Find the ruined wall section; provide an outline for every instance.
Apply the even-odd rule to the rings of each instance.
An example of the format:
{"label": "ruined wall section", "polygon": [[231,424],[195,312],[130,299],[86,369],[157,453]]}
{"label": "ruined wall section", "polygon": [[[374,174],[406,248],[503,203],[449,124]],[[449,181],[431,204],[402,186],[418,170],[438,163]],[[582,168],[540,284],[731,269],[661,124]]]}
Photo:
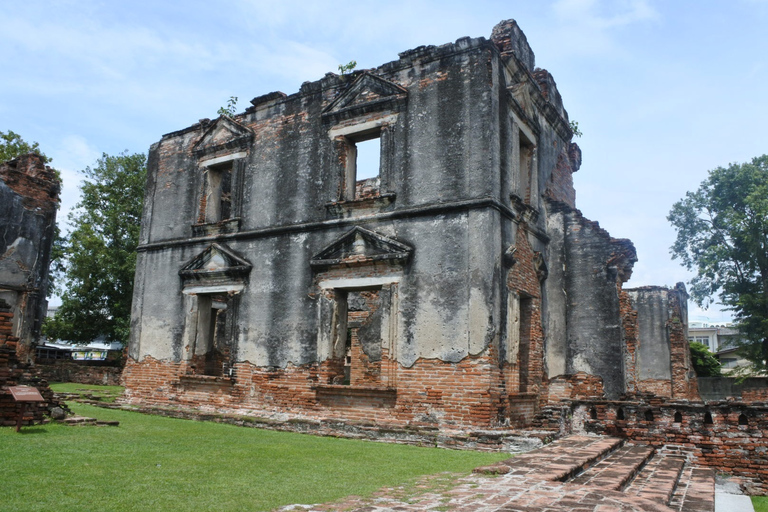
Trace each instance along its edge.
{"label": "ruined wall section", "polygon": [[[515,22],[504,22],[495,29],[491,40],[463,38],[451,45],[421,47],[401,53],[400,59],[377,68],[305,83],[297,94],[272,93],[254,99],[246,112],[229,119],[207,120],[164,137],[150,149],[148,187],[136,277],[130,357],[124,373],[129,401],[276,412],[299,411],[316,417],[438,424],[487,424],[530,420],[545,385],[543,312],[547,311],[549,239],[543,195],[572,206],[575,199],[571,175],[578,167],[567,116],[551,76],[534,68],[533,55]],[[203,316],[200,307],[211,290],[184,287],[178,270],[200,258],[214,242],[251,266],[243,288],[229,288],[227,320],[232,326],[227,373],[202,376],[191,355]],[[375,291],[392,302],[380,305],[381,323],[390,326],[379,360],[357,387],[338,384],[342,362],[331,334],[344,314],[343,296],[360,291]],[[309,262],[358,227],[412,248],[410,257],[395,264],[370,259],[363,242],[359,259],[352,258],[320,270]],[[371,182],[349,184],[350,147],[371,136],[380,140],[380,175]],[[213,195],[206,195],[206,173],[230,165],[232,219],[208,222],[204,216]],[[520,338],[516,362],[508,362],[510,296],[525,302],[527,314],[514,327]],[[565,309],[556,320],[565,326]]]}
{"label": "ruined wall section", "polygon": [[[496,418],[500,397],[497,359],[491,348],[498,337],[501,242],[498,229],[500,213],[488,201],[498,195],[498,152],[486,130],[492,115],[489,64],[495,50],[482,40],[464,39],[455,45],[405,52],[400,60],[373,70],[376,75],[407,90],[407,110],[363,113],[362,123],[393,116],[382,139],[381,195],[392,194],[384,200],[352,201],[341,197],[342,168],[337,146],[329,133],[335,127],[323,112],[363,74],[341,77],[330,75],[317,82],[305,84],[296,96],[272,95],[254,101],[254,107],[234,120],[255,134],[242,162],[241,219],[236,231],[194,238],[192,226],[200,209],[201,168],[193,148],[216,121],[207,121],[167,136],[151,148],[146,209],[137,274],[131,349],[125,375],[129,399],[168,404],[209,405],[279,411],[298,408],[325,417],[378,419],[391,422],[424,421],[487,424]],[[379,265],[338,269],[333,278],[340,281],[397,278],[400,291],[394,311],[397,343],[391,356],[397,357],[396,379],[385,383],[398,389],[394,395],[380,384],[335,388],[333,362],[325,359],[318,346],[318,329],[322,328],[320,280],[330,277],[315,273],[309,264],[312,257],[357,225],[414,247],[413,256],[402,269]],[[246,287],[239,295],[231,378],[194,375],[186,354],[194,335],[195,298],[182,293],[178,270],[213,242],[221,243],[253,264]],[[388,359],[382,356],[381,376],[391,374]],[[341,118],[345,128],[355,120]]]}
{"label": "ruined wall section", "polygon": [[30,386],[38,389],[45,401],[26,403],[25,419],[21,425],[31,425],[42,421],[49,408],[59,405],[47,383],[41,376],[35,367],[20,360],[16,353],[20,340],[12,334],[13,328],[13,315],[11,305],[0,298],[0,426],[15,426],[21,409],[21,403],[17,403],[7,388],[11,386]]}
{"label": "ruined wall section", "polygon": [[54,170],[47,166],[41,156],[31,153],[0,164],[0,297],[11,305],[14,318],[13,333],[21,340],[17,349],[20,359],[25,361],[33,355],[29,350],[39,337],[41,325],[47,309],[46,297],[51,249],[55,232],[55,222],[60,184]]}
{"label": "ruined wall section", "polygon": [[636,322],[635,388],[637,393],[679,399],[699,400],[695,375],[693,371],[687,337],[687,293],[683,284],[679,283],[674,289],[655,286],[650,286],[626,290],[630,303],[630,308],[623,310],[625,315],[633,315]]}
{"label": "ruined wall section", "polygon": [[[391,162],[381,162],[393,175],[382,177],[386,191],[395,193],[394,201],[375,212],[395,215],[398,222],[361,219],[368,229],[432,250],[418,251],[408,275],[408,288],[426,290],[428,281],[441,281],[437,300],[457,304],[445,311],[462,323],[462,328],[441,331],[450,335],[443,342],[430,335],[403,364],[410,365],[417,357],[441,357],[451,361],[486,347],[489,317],[494,316],[483,302],[495,293],[492,271],[479,240],[468,244],[474,233],[486,233],[490,216],[475,211],[478,205],[456,204],[492,196],[496,182],[487,171],[495,166],[484,131],[489,114],[489,92],[478,95],[473,91],[487,89],[488,63],[492,49],[481,40],[466,40],[454,45],[412,53],[375,71],[408,90],[408,110],[397,113],[389,135],[395,148]],[[303,364],[314,359],[314,316],[304,312],[316,310],[308,295],[312,292],[311,257],[358,222],[353,218],[328,223],[338,214],[328,204],[339,201],[339,177],[329,122],[321,117],[324,108],[356,78],[331,76],[303,86],[299,94],[277,98],[240,116],[237,120],[256,134],[243,162],[242,217],[238,232],[218,237],[234,251],[257,263],[250,278],[253,293],[243,294],[240,319],[243,326],[238,344],[243,357],[255,363],[268,365]],[[144,231],[151,233],[146,239],[152,246],[140,259],[143,266],[164,277],[138,285],[144,298],[142,351],[136,357],[178,358],[179,333],[182,321],[170,312],[179,307],[178,298],[150,303],[167,289],[179,289],[176,268],[211,241],[187,239],[199,208],[201,169],[191,148],[203,134],[208,122],[166,136],[150,150],[150,191]],[[412,330],[436,332],[422,319],[437,315],[438,304],[404,296],[403,311],[419,311],[413,317],[414,327],[403,329],[404,344],[413,344]],[[438,240],[430,241],[435,224],[434,212],[416,209],[436,207],[446,214],[436,222],[445,228],[440,234],[456,238],[455,248],[442,250]],[[466,326],[471,308],[480,308],[470,316],[481,321],[476,327]],[[477,248],[477,254],[466,257],[466,247]],[[454,333],[463,333],[465,340],[457,344]],[[501,248],[489,252],[497,259]]]}
{"label": "ruined wall section", "polygon": [[[550,379],[564,370],[564,374],[569,375],[579,372],[601,376],[606,396],[617,397],[625,392],[625,350],[620,310],[621,284],[630,278],[632,266],[637,259],[633,245],[627,240],[613,238],[595,222],[585,219],[580,212],[560,203],[548,201],[549,225],[551,236],[549,267],[552,271],[547,283],[550,313],[547,319],[547,361]],[[565,313],[565,323],[559,315]]]}

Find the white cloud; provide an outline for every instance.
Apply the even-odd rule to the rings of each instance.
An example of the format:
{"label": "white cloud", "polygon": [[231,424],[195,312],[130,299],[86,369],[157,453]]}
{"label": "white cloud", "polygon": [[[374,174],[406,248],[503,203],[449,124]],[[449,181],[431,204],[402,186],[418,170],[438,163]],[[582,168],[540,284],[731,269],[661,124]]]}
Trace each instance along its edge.
{"label": "white cloud", "polygon": [[61,204],[58,216],[60,224],[64,225],[68,215],[80,198],[79,188],[82,178],[80,172],[89,166],[93,166],[102,154],[82,136],[71,134],[65,136],[56,144],[46,150],[46,154],[53,159],[51,165],[60,172],[62,179]]}
{"label": "white cloud", "polygon": [[552,28],[550,46],[554,45],[560,54],[569,55],[590,56],[623,55],[624,51],[618,43],[618,35],[630,25],[655,21],[660,17],[647,0],[626,0],[620,1],[598,0],[558,0],[551,6],[556,26]]}

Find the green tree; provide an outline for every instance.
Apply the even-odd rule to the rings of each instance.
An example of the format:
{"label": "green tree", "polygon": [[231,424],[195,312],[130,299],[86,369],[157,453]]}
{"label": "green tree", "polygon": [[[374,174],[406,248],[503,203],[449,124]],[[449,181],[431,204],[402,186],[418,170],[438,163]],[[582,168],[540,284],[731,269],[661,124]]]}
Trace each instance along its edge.
{"label": "green tree", "polygon": [[708,306],[716,295],[721,303],[734,313],[743,340],[739,343],[756,372],[768,370],[768,249],[768,154],[743,164],[732,164],[726,168],[719,167],[711,171],[708,177],[695,192],[688,192],[685,198],[674,204],[668,218],[677,231],[677,238],[671,249],[673,258],[681,258],[683,266],[698,273],[691,281],[691,296],[699,305]]}
{"label": "green tree", "polygon": [[82,198],[68,218],[73,230],[64,237],[58,256],[63,279],[59,279],[59,289],[63,290],[62,303],[54,318],[48,320],[43,329],[46,336],[85,344],[101,334],[111,341],[128,342],[132,293],[146,174],[146,158],[144,154],[129,155],[125,152],[117,156],[103,155],[94,168],[87,167],[83,172],[85,179],[81,187]]}
{"label": "green tree", "polygon": [[24,141],[19,134],[10,130],[6,132],[0,131],[0,162],[4,162],[25,154],[32,152],[39,154],[43,157],[46,164],[52,160],[39,150],[39,145],[36,141],[30,144]]}
{"label": "green tree", "polygon": [[691,358],[694,369],[698,377],[712,377],[721,376],[721,364],[705,345],[697,342],[690,342],[690,348]]}

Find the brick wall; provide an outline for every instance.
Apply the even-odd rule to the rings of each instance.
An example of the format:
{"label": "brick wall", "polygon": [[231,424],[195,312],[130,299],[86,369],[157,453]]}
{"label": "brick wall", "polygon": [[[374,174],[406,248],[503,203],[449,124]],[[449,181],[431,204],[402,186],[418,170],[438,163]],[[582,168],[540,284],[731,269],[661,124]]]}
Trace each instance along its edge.
{"label": "brick wall", "polygon": [[20,411],[21,405],[15,401],[8,388],[12,386],[28,386],[37,387],[46,402],[32,402],[27,404],[24,425],[29,425],[41,422],[48,408],[58,404],[53,397],[53,393],[48,386],[47,382],[40,376],[34,367],[20,362],[16,352],[18,338],[11,336],[12,322],[12,315],[8,304],[0,299],[0,426],[15,426]]}
{"label": "brick wall", "polygon": [[751,494],[768,494],[768,403],[725,402],[693,403],[686,401],[667,401],[657,398],[627,402],[614,401],[575,402],[573,406],[573,426],[575,430],[584,429],[589,432],[612,435],[648,444],[660,449],[689,454],[699,463],[740,478]]}
{"label": "brick wall", "polygon": [[528,240],[528,229],[523,221],[518,227],[515,243],[514,264],[508,273],[507,284],[509,290],[519,295],[520,299],[520,345],[516,368],[512,368],[512,373],[518,373],[518,388],[514,387],[514,377],[510,381],[507,389],[511,392],[527,393],[540,391],[545,378],[544,373],[543,355],[544,351],[544,338],[541,319],[541,290],[539,277],[535,263],[536,255]]}
{"label": "brick wall", "polygon": [[548,402],[555,403],[565,400],[593,398],[602,398],[604,394],[602,379],[598,376],[591,375],[584,372],[579,372],[572,375],[564,375],[556,377],[550,380],[548,388]]}
{"label": "brick wall", "polygon": [[575,208],[575,191],[573,181],[573,173],[577,171],[581,164],[581,151],[576,143],[571,143],[568,151],[563,150],[558,157],[557,163],[551,174],[545,190],[545,196],[551,199],[565,204],[572,208]]}
{"label": "brick wall", "polygon": [[457,363],[420,359],[409,369],[397,364],[395,386],[386,387],[365,385],[348,386],[333,384],[330,379],[338,373],[332,362],[277,368],[258,367],[246,362],[235,364],[233,378],[187,375],[187,363],[175,363],[147,358],[140,362],[129,358],[122,377],[127,388],[124,400],[128,403],[169,406],[176,405],[201,409],[261,415],[286,414],[297,417],[351,421],[371,421],[396,425],[473,426],[491,426],[503,423],[512,414],[512,425],[531,421],[537,408],[533,394],[507,395],[501,384],[500,371],[493,352],[487,351],[481,355],[467,358]]}
{"label": "brick wall", "polygon": [[104,385],[121,385],[121,379],[122,367],[108,366],[85,365],[73,362],[58,362],[54,364],[41,364],[38,362],[35,366],[42,378],[50,382],[69,382],[85,384]]}

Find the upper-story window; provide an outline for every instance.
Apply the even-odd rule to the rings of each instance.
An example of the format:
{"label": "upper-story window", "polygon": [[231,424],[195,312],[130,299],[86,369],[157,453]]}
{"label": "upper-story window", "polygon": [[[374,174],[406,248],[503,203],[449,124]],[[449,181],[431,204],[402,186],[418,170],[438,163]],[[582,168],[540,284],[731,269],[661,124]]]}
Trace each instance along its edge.
{"label": "upper-story window", "polygon": [[518,167],[519,171],[519,182],[518,194],[525,203],[537,207],[536,200],[537,188],[535,166],[535,146],[533,141],[521,130],[519,133],[519,163]]}
{"label": "upper-story window", "polygon": [[378,196],[380,192],[381,181],[380,177],[381,165],[381,128],[367,133],[345,137],[347,149],[344,198],[348,200],[365,198]]}
{"label": "upper-story window", "polygon": [[225,116],[223,116],[208,125],[194,149],[198,159],[199,177],[199,204],[192,228],[194,236],[236,232],[240,227],[239,215],[241,206],[238,200],[241,190],[246,157],[255,134],[247,127]]}
{"label": "upper-story window", "polygon": [[333,142],[336,153],[334,160],[340,178],[339,195],[333,200],[345,202],[368,199],[392,199],[395,195],[386,189],[389,184],[393,140],[392,135],[399,113],[406,107],[407,91],[401,86],[365,71],[356,77],[323,112],[323,120],[329,128],[329,135]]}
{"label": "upper-story window", "polygon": [[201,203],[201,209],[200,216],[205,223],[213,223],[232,218],[232,161],[216,166],[207,167],[204,176],[204,199]]}

